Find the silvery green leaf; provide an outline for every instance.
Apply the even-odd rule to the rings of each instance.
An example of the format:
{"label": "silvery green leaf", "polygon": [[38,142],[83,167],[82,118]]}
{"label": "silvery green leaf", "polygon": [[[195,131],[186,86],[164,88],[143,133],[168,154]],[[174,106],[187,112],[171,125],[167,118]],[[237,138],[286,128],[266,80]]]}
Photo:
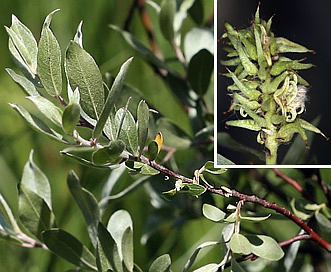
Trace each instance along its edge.
{"label": "silvery green leaf", "polygon": [[41,113],[51,121],[51,122],[60,127],[62,126],[62,110],[53,104],[52,102],[45,98],[39,95],[40,96],[29,96],[28,99],[32,101],[37,107]]}
{"label": "silvery green leaf", "polygon": [[61,59],[61,50],[58,42],[56,38],[50,28],[49,28],[53,14],[59,10],[59,8],[48,15],[45,20],[43,26],[38,46],[38,53],[37,57],[38,69],[38,74],[45,89],[51,96],[59,96],[62,91],[62,82]]}
{"label": "silvery green leaf", "polygon": [[65,62],[65,70],[70,84],[72,89],[76,89],[78,87],[80,94],[80,104],[83,110],[89,116],[94,119],[98,119],[104,105],[104,88],[101,74],[98,67],[93,58],[90,54],[83,49],[74,41],[70,41],[70,42],[66,51]]}
{"label": "silvery green leaf", "polygon": [[204,204],[203,207],[203,214],[206,218],[215,222],[217,222],[222,221],[225,217],[226,213],[221,210],[218,208],[214,206],[208,204]]}
{"label": "silvery green leaf", "polygon": [[39,94],[34,84],[25,77],[17,74],[11,69],[9,68],[4,69],[6,70],[13,80],[17,83],[25,90],[28,95],[33,96],[38,96]]}
{"label": "silvery green leaf", "polygon": [[184,51],[187,63],[189,63],[192,57],[201,50],[205,49],[211,53],[213,56],[214,52],[214,43],[213,32],[209,30],[205,29],[196,28],[192,28],[186,35],[184,41]]}
{"label": "silvery green leaf", "polygon": [[125,77],[130,64],[133,58],[130,58],[122,65],[119,72],[114,81],[110,91],[109,92],[106,101],[104,105],[97,123],[95,127],[93,132],[93,136],[94,138],[98,138],[101,136],[103,129],[116,102],[123,88],[124,82]]}
{"label": "silvery green leaf", "polygon": [[78,44],[79,44],[80,47],[83,48],[83,38],[82,27],[83,21],[80,21],[79,25],[78,25],[76,33],[74,37],[74,41]]}
{"label": "silvery green leaf", "polygon": [[24,186],[38,195],[46,202],[50,209],[52,208],[51,199],[51,189],[49,181],[45,174],[38,167],[33,160],[33,151],[30,152],[29,160],[25,165],[23,171],[21,182]]}
{"label": "silvery green leaf", "polygon": [[138,154],[139,158],[145,146],[148,134],[149,118],[149,108],[147,104],[144,100],[141,100],[138,105],[137,112],[137,121],[138,137],[139,155]]}
{"label": "silvery green leaf", "polygon": [[252,247],[249,240],[243,235],[239,233],[234,233],[231,238],[229,243],[231,250],[235,253],[242,254],[246,255],[251,253],[252,251]]}
{"label": "silvery green leaf", "polygon": [[25,25],[21,23],[15,15],[12,15],[12,23],[10,28],[5,27],[8,33],[10,38],[9,43],[9,48],[11,53],[17,62],[23,67],[30,73],[33,79],[37,73],[37,43],[32,33]]}
{"label": "silvery green leaf", "polygon": [[251,245],[251,249],[252,253],[266,260],[273,261],[277,261],[284,257],[284,253],[282,249],[276,241],[271,237],[263,235],[247,235],[247,237]]}
{"label": "silvery green leaf", "polygon": [[67,144],[68,142],[63,136],[47,126],[44,122],[37,117],[29,113],[24,107],[14,104],[10,104],[10,106],[18,112],[28,123],[31,127],[37,131],[42,133],[62,143],[66,143]]}
{"label": "silvery green leaf", "polygon": [[198,247],[197,247],[192,255],[185,265],[183,271],[184,272],[186,272],[193,264],[196,259],[198,254],[199,254],[200,250],[205,248],[207,247],[214,246],[220,244],[220,242],[218,241],[211,241],[200,244]]}
{"label": "silvery green leaf", "polygon": [[115,119],[117,129],[120,129],[119,134],[119,139],[123,141],[126,145],[126,149],[133,154],[136,154],[138,149],[138,134],[134,118],[131,113],[123,108],[121,108],[116,112]]}
{"label": "silvery green leaf", "polygon": [[149,272],[171,272],[171,259],[169,255],[170,254],[165,254],[161,256],[160,256],[156,259],[153,262],[149,269]]}
{"label": "silvery green leaf", "polygon": [[109,231],[117,246],[119,257],[122,261],[124,260],[123,251],[123,239],[126,234],[125,233],[128,228],[132,230],[133,229],[133,225],[132,220],[130,215],[127,211],[123,210],[118,210],[111,216],[108,222],[107,226],[107,230]]}

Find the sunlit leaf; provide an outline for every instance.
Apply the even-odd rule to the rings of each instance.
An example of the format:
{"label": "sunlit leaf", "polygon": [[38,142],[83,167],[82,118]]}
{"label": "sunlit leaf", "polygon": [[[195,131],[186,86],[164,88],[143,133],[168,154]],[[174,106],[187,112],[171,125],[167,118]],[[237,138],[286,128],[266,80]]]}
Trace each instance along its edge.
{"label": "sunlit leaf", "polygon": [[211,264],[204,265],[204,266],[197,269],[193,270],[193,272],[217,272],[219,268],[219,265],[214,263],[209,263]]}
{"label": "sunlit leaf", "polygon": [[[202,169],[203,169],[204,172],[205,171],[215,175],[222,174],[228,171],[227,170],[226,168],[215,168],[214,164],[215,163],[211,161],[207,161]],[[201,171],[200,171],[201,174],[203,172]]]}
{"label": "sunlit leaf", "polygon": [[139,173],[143,175],[156,175],[160,173],[159,171],[146,164],[144,164],[140,169]]}
{"label": "sunlit leaf", "polygon": [[219,154],[217,154],[217,165],[234,165],[234,163],[228,159],[223,156]]}
{"label": "sunlit leaf", "polygon": [[81,103],[82,108],[91,118],[98,119],[103,108],[104,104],[104,88],[101,74],[98,67],[93,58],[90,54],[83,49],[75,42],[71,40],[66,51],[65,64],[65,68],[68,79],[73,90],[78,87],[80,93]]}
{"label": "sunlit leaf", "polygon": [[220,244],[220,242],[218,241],[209,241],[211,242],[207,242],[203,243],[197,247],[192,255],[185,265],[183,271],[184,272],[186,272],[193,264],[197,257],[197,256],[201,250],[207,247],[208,247]]}
{"label": "sunlit leaf", "polygon": [[192,196],[198,196],[203,194],[206,190],[207,189],[203,186],[198,184],[184,183],[182,183],[182,185],[179,191],[177,192],[181,193],[185,193]]}
{"label": "sunlit leaf", "polygon": [[63,136],[47,126],[44,122],[37,117],[29,113],[26,109],[21,106],[13,104],[9,105],[16,110],[28,123],[31,127],[37,131],[61,142],[62,143],[67,143],[67,140],[64,139]]}
{"label": "sunlit leaf", "polygon": [[175,189],[170,190],[165,192],[162,192],[162,197],[163,197],[168,201],[169,201],[173,200],[176,195],[178,191]]}
{"label": "sunlit leaf", "polygon": [[243,220],[253,222],[258,222],[267,220],[271,215],[270,213],[269,215],[265,216],[245,216],[239,215],[241,220]]}
{"label": "sunlit leaf", "polygon": [[97,235],[98,231],[97,230],[98,224],[100,220],[100,210],[97,202],[93,194],[81,187],[80,183],[78,178],[72,170],[68,175],[67,182],[69,188],[71,193],[82,213],[86,222],[89,236],[95,248],[97,244]]}
{"label": "sunlit leaf", "polygon": [[103,129],[116,102],[123,88],[124,82],[124,80],[130,64],[133,58],[130,58],[122,65],[119,72],[114,81],[110,91],[109,92],[105,103],[102,110],[98,121],[95,127],[93,132],[93,136],[94,138],[98,138],[101,136]]}
{"label": "sunlit leaf", "polygon": [[163,254],[165,255],[160,256],[156,259],[153,262],[150,267],[148,271],[151,272],[170,272],[171,270],[171,259],[169,255],[167,254]]}
{"label": "sunlit leaf", "polygon": [[251,245],[251,247],[252,253],[264,259],[272,261],[277,261],[281,259],[284,255],[284,253],[282,249],[276,241],[271,237],[263,235],[247,235],[247,237]]}
{"label": "sunlit leaf", "polygon": [[40,96],[29,96],[28,99],[32,101],[37,107],[42,114],[53,123],[61,128],[62,124],[62,111],[50,101],[47,99],[39,95]]}
{"label": "sunlit leaf", "polygon": [[209,204],[204,204],[202,210],[203,214],[206,218],[215,222],[217,222],[222,221],[225,217],[226,213],[221,210],[218,208]]}
{"label": "sunlit leaf", "polygon": [[112,214],[112,215],[109,220],[107,225],[107,229],[110,233],[116,244],[118,249],[118,253],[121,260],[124,260],[123,253],[122,243],[124,234],[127,228],[133,229],[133,225],[132,220],[130,215],[127,211],[123,210],[119,210]]}
{"label": "sunlit leaf", "polygon": [[25,77],[17,74],[11,69],[9,68],[4,69],[6,70],[13,80],[21,86],[25,91],[28,95],[33,96],[38,96],[39,94],[39,92],[37,90],[35,85]]}
{"label": "sunlit leaf", "polygon": [[21,69],[21,70],[28,78],[32,80],[35,85],[41,87],[39,79],[36,75],[37,75],[37,43],[32,33],[25,25],[21,23],[15,15],[12,15],[12,23],[10,28],[6,27],[5,28],[10,37],[9,42],[9,50]]}
{"label": "sunlit leaf", "polygon": [[59,8],[49,14],[46,18],[44,22],[38,46],[38,53],[37,57],[38,69],[38,74],[45,89],[51,96],[59,96],[62,91],[62,82],[61,59],[61,50],[58,41],[49,27],[52,19],[53,14],[59,10]]}
{"label": "sunlit leaf", "polygon": [[84,269],[97,271],[97,267],[95,265],[96,260],[92,253],[78,240],[73,236],[69,233],[63,230],[59,229],[50,229],[52,230],[47,230],[43,232],[43,239],[48,248],[55,254],[61,257],[69,262],[74,264]]}
{"label": "sunlit leaf", "polygon": [[49,181],[45,174],[38,167],[33,160],[33,151],[30,152],[29,160],[25,165],[23,171],[22,177],[21,180],[21,184],[41,197],[46,202],[50,209],[52,208],[51,197],[51,189]]}
{"label": "sunlit leaf", "polygon": [[246,255],[251,253],[252,252],[252,248],[250,243],[248,239],[243,235],[239,233],[234,233],[231,238],[229,243],[231,250],[235,253],[241,254],[245,254]]}
{"label": "sunlit leaf", "polygon": [[214,43],[213,32],[210,30],[198,28],[192,28],[186,35],[184,41],[184,51],[187,63],[189,63],[190,62],[192,57],[200,51],[200,50],[205,49],[211,53],[213,56],[214,52]]}

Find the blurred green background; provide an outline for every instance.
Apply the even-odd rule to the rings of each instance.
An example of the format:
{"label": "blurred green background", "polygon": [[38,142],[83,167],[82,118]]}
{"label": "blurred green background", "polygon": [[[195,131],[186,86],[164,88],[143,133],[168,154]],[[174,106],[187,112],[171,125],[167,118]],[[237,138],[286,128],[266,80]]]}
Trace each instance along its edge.
{"label": "blurred green background", "polygon": [[[101,189],[109,174],[107,170],[94,171],[81,166],[59,154],[63,146],[32,130],[15,111],[11,109],[8,103],[15,103],[31,107],[20,87],[11,79],[4,69],[8,67],[19,72],[8,51],[8,35],[2,26],[0,32],[0,117],[2,129],[0,131],[0,191],[8,202],[17,216],[17,187],[24,165],[28,159],[30,151],[34,149],[34,158],[37,164],[48,177],[52,188],[54,212],[57,218],[57,224],[88,245],[88,237],[82,216],[73,202],[66,184],[66,177],[70,169],[74,169],[80,178],[83,185],[99,197]],[[38,41],[44,18],[52,11],[60,7],[61,11],[54,15],[51,27],[60,44],[63,53],[69,41],[75,34],[79,22],[83,20],[84,47],[95,59],[102,73],[109,72],[116,75],[121,64],[130,57],[137,55],[118,34],[109,28],[107,24],[115,24],[122,28],[128,16],[133,1],[111,0],[57,0],[53,1],[39,0],[0,0],[0,25],[11,26],[11,15],[13,14],[30,29]],[[179,259],[174,265],[174,272],[177,267],[182,267],[189,256],[179,258],[187,250],[192,253],[194,245],[203,233],[207,236],[218,237],[219,231],[210,227],[212,225],[204,219],[198,219],[186,224],[189,235],[184,235],[178,240],[182,228],[165,227],[163,237],[169,237],[165,244],[162,237],[155,237],[152,244],[148,247],[140,245],[140,237],[145,226],[145,220],[153,209],[145,190],[141,189],[123,200],[114,203],[109,212],[122,208],[127,209],[133,216],[136,254],[135,260],[144,270],[150,265],[149,261],[166,252],[168,248],[173,248],[172,259]],[[189,135],[193,132],[186,112],[180,102],[165,84],[141,58],[136,57],[130,68],[126,82],[139,90],[142,98],[146,99],[150,107],[156,109],[161,115],[171,119]],[[40,249],[27,249],[8,244],[0,239],[0,272],[17,271],[64,271],[74,266]],[[147,37],[137,10],[131,19],[130,31],[148,46]],[[161,36],[158,24],[153,24],[157,40],[165,56],[171,58],[174,54],[170,46]],[[208,21],[213,13],[213,1],[204,1],[204,21]],[[158,21],[157,14],[151,7],[146,7],[154,23]],[[188,150],[177,153],[177,158],[195,155]],[[190,176],[192,167],[185,166],[185,158],[177,166],[187,170]],[[206,99],[210,107],[213,108],[213,96],[211,91]],[[184,24],[184,28],[190,29],[194,24],[189,18]],[[127,174],[123,176],[127,183],[132,182]],[[191,233],[199,227],[196,237]]]}

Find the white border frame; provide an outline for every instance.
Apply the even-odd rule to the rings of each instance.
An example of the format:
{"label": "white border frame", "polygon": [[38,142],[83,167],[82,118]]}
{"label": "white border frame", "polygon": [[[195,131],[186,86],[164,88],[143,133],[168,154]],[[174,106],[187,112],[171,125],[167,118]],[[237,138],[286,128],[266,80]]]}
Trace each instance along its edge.
{"label": "white border frame", "polygon": [[331,168],[331,165],[217,165],[217,100],[218,102],[217,95],[217,80],[218,76],[217,67],[217,43],[218,36],[217,38],[218,27],[217,8],[219,0],[214,0],[214,166],[217,168],[245,168],[249,169],[260,168]]}

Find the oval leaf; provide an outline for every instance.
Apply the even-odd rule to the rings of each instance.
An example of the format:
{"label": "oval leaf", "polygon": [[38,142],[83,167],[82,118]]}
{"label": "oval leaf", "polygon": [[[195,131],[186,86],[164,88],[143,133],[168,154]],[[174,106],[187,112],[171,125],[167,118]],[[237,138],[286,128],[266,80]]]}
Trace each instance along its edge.
{"label": "oval leaf", "polygon": [[148,146],[148,157],[150,161],[154,161],[156,158],[158,154],[158,144],[154,139],[153,142],[152,140]]}
{"label": "oval leaf", "polygon": [[282,249],[276,241],[271,237],[263,235],[248,235],[247,237],[251,245],[252,253],[264,259],[272,261],[277,261],[281,259],[284,255],[284,253]]}
{"label": "oval leaf", "polygon": [[51,251],[55,254],[61,257],[69,262],[74,264],[84,269],[93,270],[97,270],[97,267],[95,266],[96,260],[92,253],[78,240],[73,236],[71,234],[60,229],[51,229],[43,232],[43,238],[44,242]]}
{"label": "oval leaf", "polygon": [[165,255],[160,256],[156,259],[153,262],[149,269],[149,272],[170,272],[171,270],[171,259],[169,255],[167,254],[163,254]]}
{"label": "oval leaf", "polygon": [[63,112],[62,119],[62,126],[65,132],[69,134],[71,134],[75,129],[80,119],[80,105],[76,103],[71,103],[73,104],[68,105]]}
{"label": "oval leaf", "polygon": [[88,53],[75,42],[71,40],[66,51],[65,64],[65,70],[70,84],[73,90],[78,87],[80,93],[81,103],[82,108],[91,118],[98,119],[101,112],[103,108],[104,102],[104,90],[102,78],[101,74],[97,65],[91,55]]}
{"label": "oval leaf", "polygon": [[213,56],[210,52],[205,49],[203,49],[193,56],[190,61],[188,67],[188,79],[190,84],[192,88],[199,96],[203,96],[207,92],[214,66],[213,60]]}
{"label": "oval leaf", "polygon": [[127,228],[133,229],[133,225],[132,220],[130,215],[127,211],[123,210],[118,210],[111,216],[108,222],[107,229],[110,233],[114,240],[117,246],[120,259],[124,261],[123,254],[122,244],[124,234],[125,234]]}
{"label": "oval leaf", "polygon": [[108,146],[105,147],[94,152],[92,158],[94,164],[96,165],[113,164],[118,163],[121,161],[122,157],[120,157],[125,148],[125,145],[123,141],[119,140],[114,140],[116,141],[111,141]]}
{"label": "oval leaf", "polygon": [[42,84],[47,92],[52,96],[59,96],[62,91],[62,82],[61,59],[61,52],[59,44],[56,38],[50,28],[49,28],[53,14],[59,10],[59,8],[48,15],[45,20],[42,30],[41,35],[38,46],[38,54],[37,58],[38,68],[38,73],[41,80]]}
{"label": "oval leaf", "polygon": [[218,208],[209,204],[204,204],[203,207],[202,211],[204,216],[208,219],[213,221],[216,222],[222,221],[225,217],[226,213],[221,210]]}
{"label": "oval leaf", "polygon": [[234,233],[231,238],[229,244],[229,245],[231,249],[234,253],[242,254],[246,255],[251,253],[252,252],[252,248],[250,242],[246,237],[239,233]]}
{"label": "oval leaf", "polygon": [[214,41],[213,32],[209,30],[205,29],[197,28],[192,28],[186,35],[184,41],[184,51],[187,63],[191,62],[191,58],[203,49],[209,50],[208,51],[212,54],[214,54]]}

